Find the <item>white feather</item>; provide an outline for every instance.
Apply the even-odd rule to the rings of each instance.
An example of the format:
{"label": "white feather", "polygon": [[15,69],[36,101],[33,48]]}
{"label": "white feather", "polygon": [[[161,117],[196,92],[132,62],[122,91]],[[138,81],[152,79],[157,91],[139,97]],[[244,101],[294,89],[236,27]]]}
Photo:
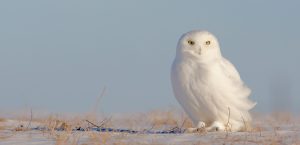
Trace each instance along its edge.
{"label": "white feather", "polygon": [[252,120],[249,112],[256,104],[248,99],[251,91],[242,81],[238,72],[230,62],[222,56],[217,39],[210,33],[205,31],[192,31],[183,35],[179,40],[175,59],[172,66],[171,73],[171,79],[174,93],[176,98],[186,112],[190,117],[195,125],[204,122],[207,126],[207,130],[215,127],[214,125],[222,130],[230,125],[230,131],[238,131],[245,128],[245,122],[248,123]]}

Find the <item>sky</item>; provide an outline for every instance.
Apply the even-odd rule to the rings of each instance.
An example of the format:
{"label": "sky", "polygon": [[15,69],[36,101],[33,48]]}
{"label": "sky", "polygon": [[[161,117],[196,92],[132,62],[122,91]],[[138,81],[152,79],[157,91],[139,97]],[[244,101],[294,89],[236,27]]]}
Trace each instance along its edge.
{"label": "sky", "polygon": [[299,35],[300,17],[299,1],[259,0],[245,1],[233,0],[209,1],[195,0],[151,1],[129,0],[125,1],[77,0],[44,0],[5,0],[0,2],[0,109],[3,113],[8,110],[18,110],[30,107],[34,110],[46,110],[50,112],[87,112],[95,105],[104,87],[105,92],[101,99],[97,110],[106,113],[141,112],[176,107],[181,108],[173,95],[170,80],[170,68],[175,55],[177,41],[183,33],[195,29],[211,31],[218,38],[223,56],[230,60],[236,67],[245,83],[252,89],[251,99],[258,103],[253,111],[260,112],[283,111],[300,112],[300,76],[300,39]]}

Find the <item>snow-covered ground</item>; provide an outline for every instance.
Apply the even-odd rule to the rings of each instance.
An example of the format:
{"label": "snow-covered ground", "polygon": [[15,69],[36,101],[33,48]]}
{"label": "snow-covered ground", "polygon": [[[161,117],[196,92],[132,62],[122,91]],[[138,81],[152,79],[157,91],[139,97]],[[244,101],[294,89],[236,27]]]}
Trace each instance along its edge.
{"label": "snow-covered ground", "polygon": [[[66,139],[62,139],[60,140],[48,134],[36,131],[28,131],[26,132],[20,132],[16,133],[8,132],[2,132],[6,135],[4,136],[1,135],[1,144],[8,144],[6,145],[17,144],[55,144],[59,143],[66,144],[114,144],[112,143],[119,144],[176,144],[180,145],[185,144],[299,144],[299,132],[289,131],[279,131],[275,133],[268,132],[258,133],[231,133],[227,135],[223,133],[192,134],[168,135],[141,135],[131,134],[109,133],[95,133],[95,135],[100,135],[99,138],[91,138],[88,134],[91,132],[76,132],[71,135]],[[100,137],[101,136],[106,136],[104,137]]]}
{"label": "snow-covered ground", "polygon": [[21,145],[26,144],[31,145],[42,144],[40,145],[55,144],[115,144],[170,144],[174,145],[193,144],[300,144],[299,136],[300,132],[298,131],[294,131],[280,130],[282,131],[271,132],[251,133],[247,132],[231,133],[228,134],[224,133],[219,133],[191,134],[169,134],[165,135],[159,134],[133,134],[111,133],[85,132],[74,132],[70,133],[58,132],[52,134],[39,131],[24,131],[20,132],[6,131],[1,131],[0,144],[3,145],[9,145],[16,144]]}
{"label": "snow-covered ground", "polygon": [[[168,144],[172,145],[195,144],[300,144],[300,124],[294,119],[283,117],[276,117],[257,117],[253,124],[253,131],[249,132],[238,132],[234,133],[218,132],[185,133],[179,134],[138,134],[120,133],[89,131],[74,131],[66,129],[68,131],[57,131],[53,129],[51,131],[51,126],[54,128],[58,126],[63,126],[63,121],[58,121],[54,119],[55,125],[52,125],[48,118],[43,121],[31,120],[33,121],[24,121],[13,119],[0,119],[0,145],[10,145],[14,144],[19,145],[37,145],[41,144],[45,145],[58,144],[85,144],[83,145],[92,144],[123,144],[127,145],[142,144]],[[168,128],[174,124],[173,119],[181,120],[180,125],[183,119],[179,119],[168,113],[153,113],[150,118],[142,118],[138,115],[129,118],[116,117],[115,121],[110,119],[110,123],[106,123],[106,126],[117,128],[119,126],[140,130],[144,127],[145,128],[157,129]],[[29,128],[35,128],[36,127],[48,127],[50,130],[33,130]],[[154,124],[157,123],[151,128],[150,124]],[[88,124],[82,122],[81,125]],[[100,120],[97,124],[101,124]],[[183,127],[187,127],[187,125],[183,125]]]}

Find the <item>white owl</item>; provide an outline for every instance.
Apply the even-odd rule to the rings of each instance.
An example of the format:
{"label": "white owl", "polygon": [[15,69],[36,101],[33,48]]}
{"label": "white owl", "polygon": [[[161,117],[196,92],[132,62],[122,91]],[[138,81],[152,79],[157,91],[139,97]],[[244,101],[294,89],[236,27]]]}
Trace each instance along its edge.
{"label": "white owl", "polygon": [[251,119],[249,112],[256,104],[249,100],[248,97],[250,95],[251,91],[242,81],[238,72],[235,68],[226,58],[222,57],[218,41],[214,35],[206,31],[200,31],[197,30],[188,32],[181,37],[178,43],[175,60],[174,60],[171,71],[171,79],[174,93],[177,100],[191,119],[196,127],[188,129],[190,132],[201,128],[210,131],[239,131],[247,129]]}

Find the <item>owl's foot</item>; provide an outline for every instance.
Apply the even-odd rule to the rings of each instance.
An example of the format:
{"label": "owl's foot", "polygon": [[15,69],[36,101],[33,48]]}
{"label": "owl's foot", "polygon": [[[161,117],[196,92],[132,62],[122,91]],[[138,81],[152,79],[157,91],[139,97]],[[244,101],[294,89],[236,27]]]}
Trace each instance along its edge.
{"label": "owl's foot", "polygon": [[206,124],[204,124],[206,123],[201,121],[199,122],[198,123],[196,128],[187,128],[186,132],[191,133],[201,132],[205,131]]}
{"label": "owl's foot", "polygon": [[216,122],[213,122],[211,126],[207,127],[206,130],[210,132],[217,131],[225,131],[225,127],[224,124],[218,121],[214,121]]}

